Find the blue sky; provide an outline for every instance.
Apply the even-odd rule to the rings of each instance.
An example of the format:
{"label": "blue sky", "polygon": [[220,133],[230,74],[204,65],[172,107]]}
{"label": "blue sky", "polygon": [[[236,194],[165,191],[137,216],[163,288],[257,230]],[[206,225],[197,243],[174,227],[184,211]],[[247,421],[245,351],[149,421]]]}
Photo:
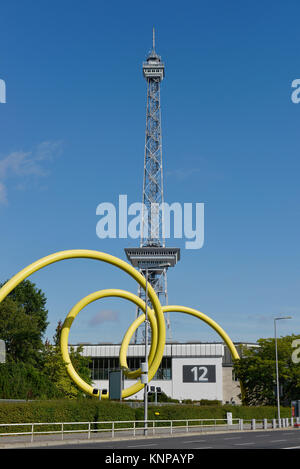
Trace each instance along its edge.
{"label": "blue sky", "polygon": [[[169,202],[205,202],[205,243],[201,250],[184,249],[184,240],[170,239],[167,244],[181,247],[181,261],[168,275],[169,303],[191,306],[207,314],[220,324],[234,341],[256,341],[259,337],[273,337],[273,317],[284,314],[293,315],[293,320],[279,322],[278,335],[300,334],[299,184],[300,106],[291,101],[292,81],[300,77],[298,2],[185,1],[144,2],[58,1],[11,1],[1,5],[0,56],[0,76],[7,86],[7,102],[0,105],[0,217],[1,221],[0,280],[4,281],[32,262],[48,254],[65,249],[93,249],[106,252],[125,259],[124,248],[137,245],[136,240],[112,239],[100,240],[96,235],[96,206],[102,202],[117,203],[119,194],[127,194],[129,204],[141,200],[145,125],[146,85],[141,68],[152,42],[152,27],[155,26],[157,50],[166,64],[166,76],[161,89],[165,200]],[[57,324],[77,301],[91,292],[104,288],[124,288],[136,293],[136,284],[122,272],[94,261],[70,260],[49,267],[30,277],[48,298],[49,324],[46,336],[51,339]],[[119,342],[135,315],[135,308],[126,302],[109,299],[89,305],[76,319],[70,334],[70,342]],[[178,313],[171,313],[173,340],[220,340],[216,333],[196,319]]]}

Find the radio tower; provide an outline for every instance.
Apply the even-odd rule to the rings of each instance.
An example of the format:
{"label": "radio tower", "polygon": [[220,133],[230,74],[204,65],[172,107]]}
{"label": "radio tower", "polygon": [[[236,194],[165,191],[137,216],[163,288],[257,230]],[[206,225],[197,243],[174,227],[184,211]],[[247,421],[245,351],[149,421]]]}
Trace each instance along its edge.
{"label": "radio tower", "polygon": [[[165,75],[165,67],[155,50],[155,32],[153,27],[153,45],[152,49],[143,65],[143,75],[147,83],[147,99],[146,120],[143,187],[143,206],[140,248],[126,248],[125,252],[128,259],[149,281],[159,298],[162,305],[168,304],[167,281],[167,269],[174,266],[180,258],[180,248],[165,248],[164,225],[162,148],[161,129],[160,84]],[[172,338],[170,318],[166,315],[166,337],[169,342]],[[139,338],[140,332],[137,328],[134,338],[134,343],[143,342],[143,337]],[[145,291],[139,285],[138,294],[145,301]],[[136,309],[136,317],[143,312],[138,308]]]}

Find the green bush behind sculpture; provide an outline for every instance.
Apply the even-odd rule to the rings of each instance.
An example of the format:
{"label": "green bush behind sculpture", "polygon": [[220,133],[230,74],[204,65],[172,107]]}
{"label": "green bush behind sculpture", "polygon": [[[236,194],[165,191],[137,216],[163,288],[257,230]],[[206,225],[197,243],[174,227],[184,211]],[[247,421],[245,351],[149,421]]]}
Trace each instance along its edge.
{"label": "green bush behind sculpture", "polygon": [[[111,429],[111,425],[96,424],[96,422],[107,421],[124,421],[141,420],[141,425],[144,417],[144,412],[143,407],[135,408],[123,403],[104,401],[103,402],[90,399],[67,400],[54,400],[19,402],[0,402],[0,423],[33,423],[40,422],[44,423],[63,422],[90,422],[95,424],[90,429],[103,428]],[[217,419],[226,419],[226,412],[232,412],[232,418],[242,418],[246,420],[267,418],[268,419],[276,418],[277,407],[264,406],[258,407],[235,406],[225,405],[204,405],[174,404],[161,406],[150,405],[148,413],[149,420],[156,420]],[[291,417],[291,411],[289,407],[281,407],[281,417]],[[61,430],[58,426],[40,427],[39,431],[52,430]],[[82,427],[69,425],[65,429],[86,429],[87,425]],[[6,427],[1,430],[2,432],[7,431],[16,431],[16,429]],[[30,427],[24,428],[18,427],[18,431],[30,431]],[[178,425],[183,425],[183,423],[178,423]],[[157,411],[160,415],[156,415]]]}

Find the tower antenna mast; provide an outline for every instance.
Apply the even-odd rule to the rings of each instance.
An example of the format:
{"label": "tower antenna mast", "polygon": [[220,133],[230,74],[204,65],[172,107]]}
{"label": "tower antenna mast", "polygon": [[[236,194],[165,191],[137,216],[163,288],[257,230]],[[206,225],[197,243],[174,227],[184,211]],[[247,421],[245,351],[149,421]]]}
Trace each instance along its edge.
{"label": "tower antenna mast", "polygon": [[[160,96],[160,85],[165,75],[165,66],[160,57],[155,50],[155,30],[153,26],[153,48],[143,65],[143,74],[147,84],[147,100],[144,163],[143,194],[141,236],[139,248],[126,248],[125,252],[128,259],[147,279],[154,289],[163,305],[168,304],[167,281],[167,269],[174,266],[180,258],[180,248],[165,248],[164,216],[163,177]],[[171,325],[168,313],[166,317],[166,337],[169,342],[172,338]],[[145,290],[139,286],[138,293],[139,297],[145,300]],[[135,332],[134,343],[138,342],[139,327]],[[137,306],[136,317],[143,313]]]}
{"label": "tower antenna mast", "polygon": [[155,29],[153,25],[153,51],[155,51]]}

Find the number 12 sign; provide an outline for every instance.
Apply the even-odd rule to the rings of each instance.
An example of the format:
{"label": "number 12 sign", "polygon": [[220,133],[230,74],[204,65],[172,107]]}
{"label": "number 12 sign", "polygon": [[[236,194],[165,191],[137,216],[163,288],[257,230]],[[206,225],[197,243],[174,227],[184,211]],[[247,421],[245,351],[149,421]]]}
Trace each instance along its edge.
{"label": "number 12 sign", "polygon": [[216,382],[216,369],[215,365],[183,365],[183,382],[192,383],[211,383]]}

